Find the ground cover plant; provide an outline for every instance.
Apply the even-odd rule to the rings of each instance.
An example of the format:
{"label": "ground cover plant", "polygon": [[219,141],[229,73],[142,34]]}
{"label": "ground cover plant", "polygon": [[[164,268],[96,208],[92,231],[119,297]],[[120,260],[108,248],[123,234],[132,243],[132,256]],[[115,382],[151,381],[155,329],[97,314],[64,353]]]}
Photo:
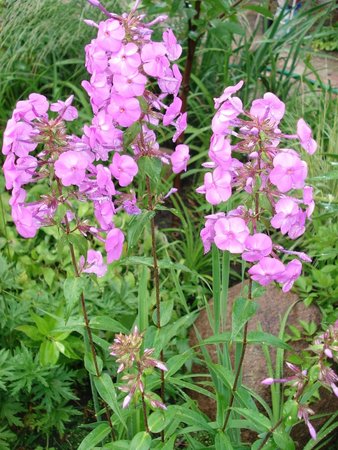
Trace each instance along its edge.
{"label": "ground cover plant", "polygon": [[[180,2],[155,5],[137,1],[128,9],[116,10],[113,4],[90,0],[84,26],[93,32],[85,47],[86,79],[82,79],[82,92],[75,75],[71,82],[55,80],[29,92],[8,111],[3,134],[3,176],[1,180],[0,301],[1,314],[0,387],[0,448],[76,448],[139,449],[162,448],[266,449],[329,448],[337,424],[336,415],[315,408],[323,392],[338,398],[336,371],[338,331],[335,304],[335,173],[337,109],[328,95],[313,98],[324,102],[326,118],[314,123],[308,109],[286,97],[292,85],[300,81],[286,75],[287,60],[295,65],[308,31],[323,23],[324,9],[317,5],[296,15],[292,32],[300,38],[285,57],[285,66],[281,73],[268,65],[282,56],[283,30],[284,9],[275,18],[261,46],[252,47],[253,39],[242,32],[236,5],[216,1],[204,7],[198,1],[184,9],[187,56],[165,14],[172,13],[172,26]],[[301,321],[307,344],[301,354],[293,352],[293,342],[301,336],[297,327],[287,327],[291,304],[274,335],[248,326],[255,318],[265,286],[275,284],[285,293],[297,286],[306,303],[319,304],[324,314],[322,326]],[[244,356],[256,346],[263,348],[268,377],[256,381],[271,390],[271,403],[242,383]],[[203,339],[193,325],[201,309],[206,308],[213,335]],[[215,402],[215,420],[207,416],[194,398],[196,392]],[[244,286],[228,317],[230,285],[240,280]],[[245,1],[242,7],[270,19],[274,17],[268,9]],[[207,381],[201,383],[192,366],[197,362],[207,367]],[[300,442],[294,432],[298,423],[305,423],[307,440]],[[20,91],[20,85],[8,81],[3,92]],[[75,91],[60,99],[61,84]],[[194,328],[198,343],[192,346],[188,333]],[[209,355],[210,344],[216,347],[216,361]],[[228,53],[226,57],[216,58],[219,51]],[[329,172],[324,178],[320,166]],[[207,301],[213,298],[213,312]]]}

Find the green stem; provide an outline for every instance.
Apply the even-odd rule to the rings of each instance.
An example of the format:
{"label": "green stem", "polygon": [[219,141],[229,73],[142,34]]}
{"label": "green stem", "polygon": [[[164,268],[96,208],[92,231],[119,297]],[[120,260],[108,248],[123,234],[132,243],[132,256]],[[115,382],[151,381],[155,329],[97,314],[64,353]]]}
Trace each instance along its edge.
{"label": "green stem", "polygon": [[[97,360],[97,357],[92,335],[92,332],[90,327],[84,294],[82,290],[80,297],[82,313],[84,318],[86,333],[84,339],[86,350],[87,352],[88,345],[91,352],[95,369],[96,376],[100,378],[100,372]],[[95,387],[93,375],[89,372],[89,376],[93,400],[97,421],[100,421],[100,417],[99,413],[100,409],[99,400],[97,391]],[[76,259],[73,245],[69,241],[69,248],[75,277],[79,278],[80,275]],[[107,420],[110,427],[111,431],[112,440],[115,440],[115,434],[112,423],[109,410],[108,405],[104,402]],[[64,218],[66,230],[67,237],[71,232],[67,215],[65,215]],[[60,196],[62,196],[62,185],[59,179],[57,177],[56,180]]]}
{"label": "green stem", "polygon": [[[228,423],[230,416],[232,407],[234,402],[235,396],[240,379],[241,370],[243,365],[244,358],[247,345],[248,323],[247,321],[244,327],[243,343],[239,362],[238,364],[232,389],[228,408],[222,429],[223,433],[224,432]],[[252,281],[253,280],[249,279],[249,285],[248,300],[252,300]]]}
{"label": "green stem", "polygon": [[[155,217],[152,217],[150,225],[151,225],[151,238],[152,246],[153,268],[153,273],[155,290],[156,306],[156,322],[158,331],[160,332],[161,328],[160,291],[159,272],[157,256],[156,247]],[[154,207],[153,202],[151,189],[150,180],[148,176],[146,176],[146,185],[148,197],[148,207],[149,211],[153,211]],[[160,395],[163,403],[164,402],[165,388],[165,384],[164,373],[165,372],[161,371],[161,384]],[[164,354],[162,349],[160,355],[160,360],[164,363]],[[161,439],[164,443],[164,433],[162,430],[161,435]]]}

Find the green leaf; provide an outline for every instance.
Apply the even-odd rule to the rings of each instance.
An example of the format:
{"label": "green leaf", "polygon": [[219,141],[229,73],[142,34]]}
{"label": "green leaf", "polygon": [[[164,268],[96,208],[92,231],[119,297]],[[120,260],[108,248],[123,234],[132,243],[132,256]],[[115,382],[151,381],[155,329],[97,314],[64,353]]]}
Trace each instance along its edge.
{"label": "green leaf", "polygon": [[87,239],[83,236],[78,234],[74,234],[72,233],[68,235],[67,236],[68,242],[72,244],[74,248],[78,250],[79,254],[84,256],[85,257],[87,256],[88,244]]}
{"label": "green leaf", "polygon": [[59,350],[55,342],[46,339],[41,343],[39,351],[39,360],[41,365],[43,366],[54,365],[57,363],[59,356]]}
{"label": "green leaf", "polygon": [[168,418],[168,415],[166,411],[160,410],[158,410],[154,412],[149,416],[148,421],[149,428],[152,433],[159,433],[169,424],[171,420],[171,419],[170,415]]}
{"label": "green leaf", "polygon": [[106,437],[110,432],[110,427],[108,423],[104,422],[100,422],[96,427],[96,428],[89,433],[83,440],[78,448],[78,450],[90,450],[92,449]]}
{"label": "green leaf", "polygon": [[173,376],[186,362],[187,361],[193,357],[194,353],[192,349],[190,349],[183,353],[184,354],[179,354],[172,357],[166,362],[167,368],[168,366],[168,372],[164,375],[167,376]]}
{"label": "green leaf", "polygon": [[198,426],[200,430],[204,430],[213,433],[213,429],[207,421],[202,413],[195,411],[183,406],[176,406],[176,413],[175,418],[190,426]]}
{"label": "green leaf", "polygon": [[230,439],[229,438],[225,433],[220,431],[216,434],[215,443],[215,450],[233,450]]}
{"label": "green leaf", "polygon": [[258,308],[258,304],[252,300],[248,300],[244,298],[237,298],[234,302],[233,308],[232,321],[232,338],[236,337],[244,326],[247,321],[254,316]]}
{"label": "green leaf", "polygon": [[45,267],[43,270],[43,276],[45,280],[49,287],[52,285],[55,277],[55,271],[48,267]]}
{"label": "green leaf", "polygon": [[79,300],[80,296],[84,289],[85,283],[85,279],[78,277],[73,278],[68,278],[64,281],[63,290],[64,295],[66,302],[66,315],[67,319],[68,319],[74,306]]}
{"label": "green leaf", "polygon": [[43,340],[43,335],[39,332],[37,327],[29,325],[23,325],[16,327],[17,328],[15,329],[23,332],[30,338],[35,341],[39,341]]}
{"label": "green leaf", "polygon": [[295,445],[293,440],[289,434],[281,427],[280,427],[273,432],[273,437],[274,441],[278,447],[279,448],[287,450],[293,450],[295,449]]}
{"label": "green leaf", "polygon": [[113,383],[110,377],[107,373],[102,373],[100,377],[94,377],[94,383],[97,390],[102,399],[104,400],[118,417],[123,426],[127,429],[125,421],[121,414],[120,408],[118,404],[117,399],[115,388]]}
{"label": "green leaf", "polygon": [[148,176],[151,181],[153,187],[156,189],[160,181],[160,177],[161,173],[162,165],[161,161],[157,158],[151,157],[143,157],[138,160],[138,164],[140,172]]}
{"label": "green leaf", "polygon": [[104,449],[107,450],[130,450],[130,441],[126,440],[120,440],[118,441],[113,442],[106,444],[105,443]]}
{"label": "green leaf", "polygon": [[270,10],[262,6],[254,5],[245,5],[241,7],[243,8],[242,9],[254,11],[255,12],[262,15],[267,18],[272,19],[273,19],[273,15]]}
{"label": "green leaf", "polygon": [[112,318],[108,316],[94,316],[90,321],[90,327],[93,329],[97,329],[103,331],[109,331],[115,333],[120,333],[129,334],[129,330],[122,325],[121,323]]}
{"label": "green leaf", "polygon": [[123,134],[123,145],[125,149],[132,144],[137,135],[139,134],[141,129],[140,124],[139,122],[136,122],[128,128]]}
{"label": "green leaf", "polygon": [[[84,358],[84,364],[87,371],[93,375],[97,375],[97,374],[92,353],[90,353],[86,352]],[[101,374],[103,366],[103,363],[101,358],[97,355],[96,354],[96,359],[98,367],[99,374]]]}
{"label": "green leaf", "polygon": [[31,315],[40,333],[45,336],[48,336],[53,327],[52,328],[49,322],[46,318],[43,318],[32,312]]}
{"label": "green leaf", "polygon": [[150,448],[151,442],[152,440],[150,435],[146,432],[140,432],[135,435],[130,444],[130,450],[149,450]]}
{"label": "green leaf", "polygon": [[127,235],[128,247],[132,248],[139,243],[139,239],[141,234],[146,226],[155,215],[155,211],[145,211],[140,214],[133,216],[129,222],[128,227]]}
{"label": "green leaf", "polygon": [[[171,318],[174,304],[173,300],[169,300],[161,302],[160,309],[160,321],[161,327],[162,327],[168,324]],[[152,318],[155,325],[157,324],[157,308],[155,308]]]}
{"label": "green leaf", "polygon": [[270,345],[274,347],[281,348],[292,351],[292,347],[291,347],[283,341],[277,337],[271,334],[265,332],[259,331],[249,331],[247,339],[248,343],[255,343],[265,345]]}
{"label": "green leaf", "polygon": [[252,429],[260,433],[265,431],[269,431],[272,426],[271,427],[271,422],[267,417],[260,413],[256,411],[255,411],[254,415],[252,410],[244,408],[232,408],[233,411],[235,411],[241,415],[245,417],[252,426]]}

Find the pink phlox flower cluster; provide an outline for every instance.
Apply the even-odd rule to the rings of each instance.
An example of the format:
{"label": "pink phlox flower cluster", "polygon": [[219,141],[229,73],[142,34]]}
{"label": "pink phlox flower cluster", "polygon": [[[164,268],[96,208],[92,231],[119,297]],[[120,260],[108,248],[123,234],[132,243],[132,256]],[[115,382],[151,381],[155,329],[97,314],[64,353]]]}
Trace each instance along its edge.
{"label": "pink phlox flower cluster", "polygon": [[[243,108],[242,101],[235,95],[243,85],[242,80],[234,86],[227,87],[221,96],[215,99],[216,113],[212,121],[212,135],[208,154],[210,161],[201,164],[210,171],[205,172],[203,185],[197,188],[197,192],[205,195],[207,202],[214,206],[218,205],[230,199],[234,189],[246,192],[252,199],[252,210],[243,206],[226,214],[207,216],[205,226],[201,232],[205,253],[209,251],[213,243],[221,250],[236,254],[241,254],[243,259],[252,264],[249,270],[250,277],[264,286],[272,282],[282,283],[284,293],[290,290],[295,280],[301,275],[302,261],[312,261],[305,253],[288,251],[274,243],[269,235],[259,231],[265,228],[266,218],[270,216],[270,222],[273,228],[292,239],[296,239],[304,233],[306,220],[311,217],[314,208],[313,189],[305,184],[307,173],[307,165],[297,150],[280,146],[284,139],[298,139],[301,147],[311,154],[317,149],[309,127],[302,118],[297,123],[297,135],[285,135],[279,128],[285,112],[285,104],[272,93],[266,93],[263,97],[253,101],[248,111]],[[277,253],[296,257],[284,265]],[[237,141],[232,145],[232,137]],[[260,224],[262,216],[265,222]]]}
{"label": "pink phlox flower cluster", "polygon": [[124,375],[121,380],[124,384],[118,388],[127,394],[123,402],[123,409],[128,406],[135,393],[140,392],[149,402],[154,408],[159,408],[166,409],[165,405],[159,401],[154,393],[145,391],[145,386],[144,382],[145,376],[145,371],[150,368],[156,368],[163,371],[169,370],[162,361],[153,358],[154,349],[145,349],[142,353],[141,348],[143,341],[143,334],[139,332],[136,325],[133,331],[130,335],[117,334],[115,338],[114,342],[110,348],[110,354],[116,357],[116,360],[119,365],[117,373],[131,370],[135,373],[129,373]]}
{"label": "pink phlox flower cluster", "polygon": [[[131,144],[135,161],[145,154],[145,148],[138,152],[140,140],[144,148],[144,136],[148,131],[147,124],[157,125],[160,121],[165,126],[173,125],[176,129],[173,139],[174,143],[184,131],[187,125],[186,113],[181,113],[182,102],[179,98],[178,94],[182,78],[177,65],[172,63],[181,56],[182,49],[171,29],[164,31],[160,42],[152,40],[152,25],[163,21],[166,17],[160,17],[149,23],[144,23],[144,16],[137,13],[137,3],[130,13],[119,16],[106,12],[108,18],[98,24],[89,23],[97,28],[97,37],[86,46],[86,67],[91,76],[90,81],[84,81],[82,85],[89,95],[94,114],[92,124],[84,129],[84,139],[98,159],[108,160],[110,152],[114,152],[112,168],[114,178],[119,170],[114,161],[118,159],[115,155],[123,150],[123,136],[126,129],[140,122],[140,131]],[[172,163],[174,174],[185,170],[189,157],[188,146],[184,146],[184,155],[183,148],[176,149],[172,158],[166,157],[167,161]],[[157,149],[155,132],[153,134],[154,147],[147,146],[147,156],[162,158]],[[134,175],[123,178],[122,184],[119,174],[117,178],[123,187],[131,183]],[[157,83],[159,93],[154,94],[153,83]],[[103,11],[101,3],[98,7]]]}
{"label": "pink phlox flower cluster", "polygon": [[[51,105],[43,95],[32,93],[27,100],[19,101],[16,106],[4,132],[4,137],[2,151],[6,157],[3,167],[7,190],[12,190],[10,202],[13,220],[20,235],[26,238],[34,237],[40,227],[51,224],[58,205],[54,196],[42,196],[39,201],[31,202],[26,201],[27,195],[26,186],[49,176],[49,168],[55,163],[55,155],[50,146],[52,133],[59,145],[68,146],[63,120],[72,120],[77,114],[76,108],[71,105],[74,96],[69,97],[66,101]],[[73,173],[77,181],[82,175],[81,163]],[[58,113],[56,118],[49,119],[48,111],[54,111]],[[41,142],[45,145],[46,150],[41,152],[38,147]],[[73,166],[71,161],[69,167]]]}
{"label": "pink phlox flower cluster", "polygon": [[[51,105],[43,95],[32,93],[26,101],[19,101],[5,130],[2,150],[6,157],[4,168],[7,189],[12,189],[11,207],[13,220],[20,234],[26,238],[34,237],[41,226],[55,225],[54,217],[59,205],[63,203],[75,214],[71,219],[61,221],[65,227],[72,219],[75,223],[74,229],[86,236],[90,234],[105,245],[108,264],[120,258],[123,250],[124,235],[114,224],[114,216],[122,210],[133,216],[141,213],[136,197],[132,190],[121,192],[117,188],[125,188],[131,184],[138,172],[138,159],[142,157],[159,158],[164,164],[171,164],[174,174],[186,170],[189,157],[189,147],[183,144],[177,145],[171,156],[160,148],[155,133],[148,125],[158,125],[161,121],[164,126],[172,125],[176,128],[174,142],[186,128],[186,114],[181,113],[182,101],[177,97],[182,78],[177,65],[171,63],[181,56],[182,49],[171,30],[164,31],[162,43],[153,41],[151,25],[164,21],[164,17],[160,17],[148,24],[143,22],[144,17],[136,12],[136,3],[131,13],[120,16],[109,12],[97,1],[90,3],[99,8],[108,18],[95,25],[91,20],[89,24],[97,29],[97,36],[86,48],[86,67],[91,76],[90,81],[84,81],[83,85],[89,95],[94,114],[91,124],[84,126],[81,138],[67,135],[65,122],[74,120],[79,116],[76,108],[72,106],[73,96],[64,101],[59,100]],[[86,255],[82,255],[79,266],[83,272],[103,276],[105,269],[98,252],[92,250]],[[43,179],[49,180],[51,193],[40,197],[37,201],[27,202],[25,186]],[[91,201],[98,226],[79,219],[75,213],[77,206],[73,201]],[[129,144],[130,154],[125,143],[127,127],[138,127],[136,135]],[[155,81],[158,85],[155,94],[152,90]]]}

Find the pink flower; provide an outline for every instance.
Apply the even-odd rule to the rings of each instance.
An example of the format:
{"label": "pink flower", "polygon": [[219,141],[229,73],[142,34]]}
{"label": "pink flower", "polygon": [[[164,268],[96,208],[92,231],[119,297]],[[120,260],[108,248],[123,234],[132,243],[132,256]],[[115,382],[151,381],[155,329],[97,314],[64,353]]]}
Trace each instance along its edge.
{"label": "pink flower", "polygon": [[205,227],[201,230],[200,235],[201,238],[203,243],[204,249],[204,254],[208,253],[210,251],[211,247],[211,246],[214,242],[215,233],[214,226],[218,219],[223,218],[225,217],[225,213],[221,212],[215,214],[206,216],[206,218]]}
{"label": "pink flower", "polygon": [[130,184],[138,171],[138,167],[133,158],[127,155],[122,155],[115,153],[113,157],[112,164],[110,164],[109,168],[112,174],[119,182],[120,186],[126,186]]}
{"label": "pink flower", "polygon": [[86,262],[84,257],[82,255],[80,258],[80,265],[83,269],[82,271],[85,273],[95,273],[98,277],[102,277],[106,274],[107,270],[107,266],[103,262],[102,254],[98,251],[95,251],[90,249],[89,251],[88,249],[87,255]]}
{"label": "pink flower", "polygon": [[128,76],[138,71],[138,69],[141,63],[141,58],[138,52],[138,46],[133,43],[127,43],[126,45],[122,46],[119,52],[115,54],[113,54],[109,60],[109,65],[111,73],[120,73],[123,75]]}
{"label": "pink flower", "polygon": [[168,57],[170,61],[172,61],[176,60],[180,57],[182,52],[182,48],[180,44],[178,44],[175,36],[172,30],[168,28],[163,34],[163,38],[164,44],[166,48]]}
{"label": "pink flower", "polygon": [[206,195],[206,200],[212,205],[216,205],[229,199],[232,193],[231,183],[232,179],[231,172],[225,171],[218,167],[214,170],[213,174],[209,172],[204,175],[204,184],[195,190],[199,193],[202,193]]}
{"label": "pink flower", "polygon": [[174,143],[175,142],[176,142],[179,136],[186,130],[187,124],[187,113],[185,112],[186,113],[181,114],[177,120],[175,125],[176,131],[172,139]]}
{"label": "pink flower", "polygon": [[10,119],[7,124],[6,128],[4,132],[3,147],[3,152],[6,156],[10,150],[18,156],[26,156],[37,147],[38,144],[31,139],[37,133],[30,124],[23,122],[17,122],[13,119]]}
{"label": "pink flower", "polygon": [[285,104],[279,100],[277,96],[269,92],[264,94],[263,99],[258,99],[253,101],[251,106],[250,113],[252,116],[256,117],[262,121],[267,120],[272,121],[276,126],[283,117],[285,112]]}
{"label": "pink flower", "polygon": [[127,127],[131,126],[134,123],[140,118],[141,112],[140,104],[136,98],[126,98],[116,94],[113,94],[111,98],[111,102],[108,107],[108,111],[112,116],[113,118],[120,126]]}
{"label": "pink flower", "polygon": [[139,96],[143,95],[145,87],[147,81],[146,77],[138,72],[128,75],[114,74],[113,79],[113,84],[117,92],[123,97],[130,97]]}
{"label": "pink flower", "polygon": [[211,160],[225,170],[229,169],[229,163],[231,163],[231,148],[230,141],[226,137],[222,135],[218,135],[214,134],[211,139],[209,152],[208,154]]}
{"label": "pink flower", "polygon": [[241,100],[237,97],[233,97],[235,98],[230,98],[224,102],[218,111],[215,115],[212,121],[212,129],[213,133],[218,134],[229,134],[230,132],[229,127],[233,125],[239,114],[243,113],[243,106]]}
{"label": "pink flower", "polygon": [[38,223],[34,218],[31,209],[22,205],[13,205],[12,210],[12,217],[17,229],[18,233],[25,238],[31,238],[35,236],[39,227]]}
{"label": "pink flower", "polygon": [[301,274],[302,269],[302,265],[300,261],[295,259],[291,261],[285,266],[285,270],[277,279],[277,281],[283,284],[283,292],[287,292],[291,289],[293,285],[295,280],[298,279]]}
{"label": "pink flower", "polygon": [[169,67],[169,62],[165,55],[167,52],[166,48],[163,44],[156,42],[152,42],[144,45],[141,52],[141,56],[143,63],[143,68],[146,73],[151,76],[158,78],[162,78],[165,74],[166,69]]}
{"label": "pink flower", "polygon": [[287,192],[291,189],[299,189],[303,187],[305,179],[307,175],[307,164],[299,158],[297,154],[292,152],[283,152],[278,154],[274,157],[273,164],[274,168],[272,170],[269,176],[270,181],[283,193]]}
{"label": "pink flower", "polygon": [[248,272],[253,280],[264,286],[269,285],[272,281],[276,281],[279,276],[284,272],[285,268],[282,262],[274,258],[268,257],[264,257],[256,264],[250,268]]}
{"label": "pink flower", "polygon": [[183,171],[186,171],[187,167],[187,162],[189,161],[190,157],[189,152],[189,148],[186,144],[181,144],[176,146],[175,150],[171,156],[172,169],[174,173],[179,173]]}
{"label": "pink flower", "polygon": [[244,220],[240,218],[236,217],[231,217],[229,218],[221,218],[216,221],[214,228],[215,232],[215,236],[214,241],[217,247],[222,250],[227,250],[231,253],[242,253],[245,247],[244,244],[249,234],[249,230]]}
{"label": "pink flower", "polygon": [[62,119],[66,121],[71,121],[75,120],[78,116],[78,112],[76,108],[72,106],[71,106],[74,96],[72,95],[64,102],[60,100],[56,103],[51,104],[50,110],[56,112],[58,112]]}
{"label": "pink flower", "polygon": [[68,151],[61,154],[58,159],[55,163],[55,172],[57,177],[61,179],[63,185],[66,186],[75,185],[79,185],[85,178],[86,174],[86,170],[89,164],[88,158],[83,152]]}
{"label": "pink flower", "polygon": [[165,69],[165,72],[162,78],[158,79],[158,84],[160,88],[163,93],[168,93],[177,96],[181,84],[182,78],[182,76],[178,67],[175,63],[172,68],[171,70],[169,67]]}
{"label": "pink flower", "polygon": [[125,36],[125,32],[124,28],[121,23],[117,20],[113,19],[109,19],[99,23],[99,28],[98,32],[97,45],[101,48],[106,51],[116,52],[119,51],[122,45],[122,41]]}
{"label": "pink flower", "polygon": [[236,85],[225,88],[223,94],[218,98],[214,98],[214,106],[217,110],[222,103],[230,98],[232,94],[236,93],[239,89],[240,90],[243,85],[243,79],[236,84]]}
{"label": "pink flower", "polygon": [[180,98],[179,97],[175,97],[173,101],[169,107],[167,109],[163,117],[163,125],[166,126],[170,125],[181,111],[182,102]]}
{"label": "pink flower", "polygon": [[112,220],[115,213],[115,210],[113,202],[109,199],[104,199],[106,200],[102,200],[94,202],[94,208],[95,216],[98,222],[103,230],[109,230],[112,226]]}
{"label": "pink flower", "polygon": [[258,261],[264,257],[269,255],[272,250],[272,241],[269,236],[263,233],[257,233],[251,236],[248,236],[245,242],[245,250],[242,255],[242,257],[245,261],[252,262]]}
{"label": "pink flower", "polygon": [[107,252],[107,262],[110,263],[115,260],[118,260],[121,256],[123,248],[124,236],[121,230],[117,228],[113,228],[107,235],[105,244],[105,248]]}
{"label": "pink flower", "polygon": [[48,110],[49,104],[45,96],[35,93],[29,94],[29,99],[18,102],[15,109],[13,113],[13,118],[16,120],[24,119],[26,121],[31,121],[39,117],[44,117]]}
{"label": "pink flower", "polygon": [[312,131],[310,127],[308,125],[303,119],[299,119],[297,123],[297,134],[299,138],[301,146],[305,149],[307,153],[311,155],[315,152],[317,148],[317,144],[315,140],[312,138]]}

